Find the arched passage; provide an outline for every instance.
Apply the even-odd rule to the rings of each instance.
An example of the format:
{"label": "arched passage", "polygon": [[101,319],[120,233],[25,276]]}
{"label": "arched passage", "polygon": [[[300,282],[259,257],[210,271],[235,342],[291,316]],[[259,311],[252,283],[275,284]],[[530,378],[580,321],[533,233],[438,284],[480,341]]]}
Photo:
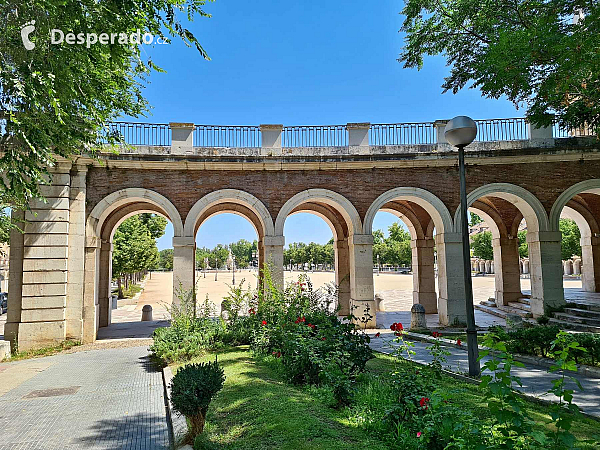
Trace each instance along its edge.
{"label": "arched passage", "polygon": [[576,184],[568,188],[559,196],[553,205],[550,214],[550,226],[552,230],[559,231],[561,217],[569,218],[575,221],[579,229],[581,237],[580,243],[582,264],[581,271],[582,289],[587,292],[600,292],[600,179],[591,179]]}
{"label": "arched passage", "polygon": [[[518,275],[518,223],[524,218],[527,224],[531,279],[531,288],[530,311],[535,316],[543,315],[548,308],[558,307],[564,303],[562,284],[562,268],[560,260],[560,233],[550,231],[548,217],[542,203],[532,194],[521,186],[505,183],[492,183],[478,188],[468,193],[467,198],[469,208],[477,201],[492,208],[487,211],[491,221],[498,226],[498,238],[494,239],[494,263],[496,276],[496,302],[502,306],[521,297]],[[456,233],[461,229],[460,204],[455,213],[454,225]],[[502,235],[506,229],[506,236]],[[489,213],[495,211],[494,215]]]}
{"label": "arched passage", "polygon": [[112,239],[115,231],[122,222],[131,216],[142,213],[148,213],[159,214],[170,220],[173,225],[175,236],[181,236],[184,227],[178,211],[172,203],[164,196],[148,189],[130,188],[112,193],[97,203],[87,218],[86,225],[86,236],[84,305],[83,320],[84,340],[94,341],[98,327],[108,326],[111,321],[111,295],[110,286],[112,275]]}
{"label": "arched passage", "polygon": [[[376,320],[372,271],[372,251],[373,239],[371,234],[363,235],[363,228],[361,219],[354,205],[343,196],[333,191],[325,189],[309,189],[298,193],[286,201],[278,213],[275,223],[275,234],[283,238],[285,220],[289,215],[299,212],[309,212],[320,216],[329,224],[334,235],[335,268],[339,291],[340,313],[345,314],[355,307],[354,314],[360,317],[367,311],[372,317],[366,326],[375,328]],[[283,253],[283,244],[280,249]]]}
{"label": "arched passage", "polygon": [[[224,189],[209,193],[197,201],[190,210],[186,218],[182,238],[179,242],[174,241],[174,277],[184,290],[189,290],[195,286],[195,272],[196,264],[195,257],[196,251],[195,236],[202,223],[208,219],[218,214],[231,213],[241,216],[248,220],[256,230],[258,239],[258,263],[260,268],[273,258],[271,247],[275,238],[273,221],[267,208],[259,199],[244,191],[232,189]],[[283,263],[281,255],[280,266]]]}
{"label": "arched passage", "polygon": [[[372,233],[373,221],[378,210],[391,211],[405,221],[411,234],[413,285],[413,303],[423,304],[427,313],[438,313],[440,323],[447,324],[457,322],[464,323],[466,319],[464,301],[461,302],[461,286],[456,278],[461,275],[445,263],[455,258],[455,253],[460,250],[460,244],[453,232],[452,219],[447,208],[441,200],[429,191],[413,187],[398,187],[381,194],[370,206],[365,216],[364,227],[365,233]],[[438,294],[435,287],[435,250],[437,250]]]}

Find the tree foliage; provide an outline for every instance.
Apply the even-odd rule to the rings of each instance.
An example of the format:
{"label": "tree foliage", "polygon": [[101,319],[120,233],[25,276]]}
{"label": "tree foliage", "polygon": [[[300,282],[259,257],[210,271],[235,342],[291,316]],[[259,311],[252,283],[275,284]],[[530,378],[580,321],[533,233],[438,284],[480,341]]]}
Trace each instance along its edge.
{"label": "tree foliage", "polygon": [[474,213],[470,212],[470,221],[469,225],[472,226],[473,226],[482,222],[484,221],[481,218],[481,217]]}
{"label": "tree foliage", "polygon": [[[153,215],[149,218],[142,219],[141,215],[136,215],[125,220],[118,228],[114,234],[113,239],[112,269],[113,273],[113,277],[119,278],[125,275],[152,269],[159,267],[159,253],[156,245],[156,241],[153,235],[162,235],[166,226],[166,220],[161,217]],[[162,223],[162,230],[159,229]]]}
{"label": "tree foliage", "polygon": [[172,248],[164,249],[159,252],[159,260],[158,264],[159,268],[168,271],[173,270],[173,256],[174,252]]}
{"label": "tree foliage", "polygon": [[[539,126],[550,126],[553,113],[562,127],[572,129],[587,126],[600,133],[600,3],[575,0],[502,0],[491,2],[468,0],[407,0],[402,13],[405,17],[401,31],[406,33],[404,46],[399,59],[408,68],[422,68],[425,56],[443,54],[451,71],[442,84],[442,90],[456,93],[466,86],[479,89],[485,97],[497,99],[504,96],[516,105],[526,105],[528,120]],[[573,20],[575,12],[579,20]]]}
{"label": "tree foliage", "polygon": [[377,262],[377,255],[379,255],[379,263],[397,266],[411,266],[412,262],[412,249],[410,244],[411,238],[410,233],[398,222],[394,222],[388,229],[389,236],[385,239],[383,231],[379,230],[374,230],[373,261],[375,265]]}
{"label": "tree foliage", "polygon": [[[192,33],[179,21],[179,12],[189,21],[198,16],[209,16],[201,9],[206,0],[76,0],[6,0],[0,3],[0,117],[0,170],[4,176],[0,180],[0,202],[24,206],[31,197],[40,196],[38,187],[55,156],[68,157],[92,150],[102,138],[113,143],[122,140],[119,135],[107,133],[107,123],[122,116],[136,117],[146,114],[150,108],[141,92],[152,70],[160,70],[137,44],[116,39],[107,45],[98,43],[90,45],[68,44],[51,44],[51,29],[59,29],[64,33],[84,34],[123,33],[129,36],[133,33],[149,33],[165,42],[170,42],[170,37],[179,37],[186,45],[195,47],[201,56],[208,57]],[[26,50],[21,32],[25,25],[35,27],[29,35],[33,49]]]}
{"label": "tree foliage", "polygon": [[561,218],[559,222],[559,228],[562,234],[561,247],[561,256],[562,260],[566,260],[570,259],[574,256],[580,256],[581,258],[582,252],[580,242],[581,237],[579,228],[575,222],[571,219]]}
{"label": "tree foliage", "polygon": [[473,256],[486,260],[493,260],[492,232],[486,231],[473,235],[472,238],[471,247],[473,251]]}

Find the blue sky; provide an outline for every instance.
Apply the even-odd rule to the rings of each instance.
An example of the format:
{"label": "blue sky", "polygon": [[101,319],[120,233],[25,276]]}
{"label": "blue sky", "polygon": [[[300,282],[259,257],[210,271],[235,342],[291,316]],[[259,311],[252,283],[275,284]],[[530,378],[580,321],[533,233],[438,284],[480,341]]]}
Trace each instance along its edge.
{"label": "blue sky", "polygon": [[[212,14],[212,18],[198,18],[190,27],[213,60],[206,61],[193,49],[176,40],[170,45],[143,46],[143,52],[168,73],[153,73],[144,94],[154,108],[150,117],[135,120],[159,123],[174,121],[214,124],[249,125],[265,123],[281,123],[288,125],[343,124],[349,122],[388,123],[430,121],[466,114],[474,118],[521,117],[524,113],[505,100],[483,99],[478,90],[465,90],[456,95],[442,92],[440,86],[448,72],[442,57],[427,58],[423,70],[405,69],[396,60],[403,44],[403,37],[400,33],[402,1],[380,0],[373,2],[350,0],[343,2],[327,0],[322,2],[290,1],[284,2],[264,1],[218,0],[205,6],[205,10]],[[198,245],[212,246],[217,243],[227,243],[242,238],[255,239],[254,229],[243,219],[229,213],[210,218],[199,230]],[[326,242],[332,236],[328,227],[320,218],[299,213],[286,221],[286,241]],[[374,226],[386,229],[393,217],[380,212]],[[159,240],[159,248],[171,247],[172,230],[170,226],[168,233]]]}

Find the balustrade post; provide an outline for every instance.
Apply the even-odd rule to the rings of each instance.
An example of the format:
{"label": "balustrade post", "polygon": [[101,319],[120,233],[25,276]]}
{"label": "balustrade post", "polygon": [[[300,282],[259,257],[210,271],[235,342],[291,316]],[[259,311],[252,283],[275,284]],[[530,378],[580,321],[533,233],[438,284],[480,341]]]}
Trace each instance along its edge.
{"label": "balustrade post", "polygon": [[281,155],[282,151],[282,136],[283,124],[260,124],[261,140],[262,141],[261,148],[261,155],[268,156]]}
{"label": "balustrade post", "polygon": [[193,154],[193,132],[195,128],[194,123],[182,123],[170,122],[169,126],[171,129],[171,154],[178,155]]}
{"label": "balustrade post", "polygon": [[365,154],[370,152],[370,148],[369,135],[370,123],[347,123],[346,127],[348,134],[348,145],[351,153]]}
{"label": "balustrade post", "polygon": [[532,124],[528,122],[527,123],[529,139],[531,141],[535,141],[539,144],[539,140],[548,144],[543,146],[554,146],[553,135],[553,127],[551,126],[543,127],[539,128]]}

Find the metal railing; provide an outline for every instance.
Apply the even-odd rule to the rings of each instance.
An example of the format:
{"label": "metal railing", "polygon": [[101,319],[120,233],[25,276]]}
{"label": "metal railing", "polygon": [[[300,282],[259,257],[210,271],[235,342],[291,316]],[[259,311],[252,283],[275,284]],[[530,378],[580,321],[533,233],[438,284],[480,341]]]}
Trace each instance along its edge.
{"label": "metal railing", "polygon": [[501,141],[528,140],[529,136],[528,125],[524,118],[509,118],[507,119],[497,119],[475,120],[478,130],[476,140],[480,142]]}
{"label": "metal railing", "polygon": [[193,143],[194,147],[217,147],[240,148],[252,148],[261,147],[261,135],[259,126],[231,126],[209,125],[195,125],[195,129],[193,133]]}
{"label": "metal railing", "polygon": [[553,125],[553,137],[558,138],[582,137],[591,136],[595,136],[595,135],[592,129],[588,127],[583,127],[575,129],[562,127],[556,122]]}
{"label": "metal railing", "polygon": [[289,126],[283,127],[281,141],[283,148],[304,147],[343,147],[348,145],[348,134],[346,129],[346,125],[330,125],[328,126]]}
{"label": "metal railing", "polygon": [[409,145],[432,144],[436,144],[436,130],[433,122],[427,122],[423,123],[408,123],[386,124],[371,124],[369,131],[369,141],[370,145],[378,146],[393,145]]}
{"label": "metal railing", "polygon": [[133,123],[127,122],[110,122],[107,127],[101,135],[100,143],[108,143],[111,138],[118,142],[134,146],[171,146],[171,130],[168,124]]}

